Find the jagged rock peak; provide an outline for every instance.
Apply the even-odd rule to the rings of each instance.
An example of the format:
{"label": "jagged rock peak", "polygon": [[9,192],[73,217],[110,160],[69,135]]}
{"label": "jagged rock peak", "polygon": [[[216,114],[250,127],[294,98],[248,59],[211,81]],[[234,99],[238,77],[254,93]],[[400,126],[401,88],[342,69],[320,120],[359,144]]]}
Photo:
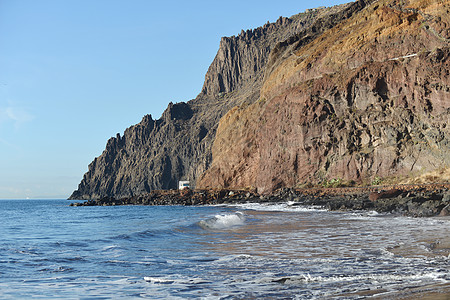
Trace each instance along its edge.
{"label": "jagged rock peak", "polygon": [[260,81],[263,76],[263,71],[270,53],[275,45],[293,35],[297,34],[307,28],[317,20],[342,10],[351,4],[344,4],[328,8],[295,15],[289,18],[285,17],[281,17],[274,23],[267,23],[263,26],[254,29],[242,30],[238,36],[222,37],[218,51],[216,56],[208,70],[202,90],[202,94],[211,98],[216,98],[256,81]]}
{"label": "jagged rock peak", "polygon": [[148,124],[153,122],[154,121],[151,114],[148,114],[143,117],[141,122],[139,123],[144,124]]}
{"label": "jagged rock peak", "polygon": [[163,112],[162,119],[166,121],[166,122],[170,122],[172,120],[187,120],[193,117],[193,112],[191,108],[187,103],[183,102],[178,103],[174,104],[170,102],[167,109]]}

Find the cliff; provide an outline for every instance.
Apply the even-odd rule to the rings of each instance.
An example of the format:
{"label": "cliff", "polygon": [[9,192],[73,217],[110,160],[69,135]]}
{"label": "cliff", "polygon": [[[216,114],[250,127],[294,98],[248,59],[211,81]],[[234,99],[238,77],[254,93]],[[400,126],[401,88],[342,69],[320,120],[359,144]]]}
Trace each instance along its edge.
{"label": "cliff", "polygon": [[[299,33],[278,44],[271,53],[265,71],[263,83],[258,101],[233,108],[221,119],[213,145],[211,165],[196,185],[203,188],[256,188],[258,192],[267,193],[281,187],[293,187],[312,182],[317,183],[336,179],[368,183],[379,177],[419,174],[450,167],[450,48],[450,1],[411,0],[407,1],[381,0],[377,1],[357,1],[342,12],[339,22],[331,22],[332,18],[318,19],[309,32]],[[327,30],[315,35],[310,34],[325,26]]]}
{"label": "cliff", "polygon": [[[77,189],[69,199],[97,199],[105,197],[130,197],[155,190],[177,188],[178,180],[190,180],[193,187],[196,183],[196,179],[208,169],[212,160],[211,147],[216,135],[216,131],[220,118],[234,107],[245,103],[250,104],[259,99],[263,78],[272,49],[281,42],[300,33],[310,31],[317,24],[317,20],[329,19],[331,23],[339,23],[340,12],[348,10],[349,4],[299,14],[289,18],[280,17],[275,23],[268,23],[258,29],[243,31],[237,36],[222,38],[218,52],[205,77],[205,82],[201,92],[196,98],[186,103],[170,104],[159,120],[155,120],[149,115],[145,116],[140,123],[125,130],[123,135],[118,135],[109,140],[103,153],[92,162]],[[318,32],[326,28],[313,29]]]}
{"label": "cliff", "polygon": [[97,199],[105,197],[131,197],[155,190],[176,188],[178,180],[190,180],[193,187],[202,188],[255,189],[260,193],[269,193],[281,187],[299,187],[307,184],[350,181],[365,184],[385,178],[420,176],[428,178],[430,174],[447,174],[450,166],[450,1],[412,0],[360,0],[344,5],[311,11],[278,20],[253,30],[242,31],[238,36],[222,38],[218,52],[206,75],[203,87],[197,98],[185,103],[170,104],[159,120],[153,120],[149,114],[138,124],[109,140],[103,153],[90,164],[88,170],[71,199]]}

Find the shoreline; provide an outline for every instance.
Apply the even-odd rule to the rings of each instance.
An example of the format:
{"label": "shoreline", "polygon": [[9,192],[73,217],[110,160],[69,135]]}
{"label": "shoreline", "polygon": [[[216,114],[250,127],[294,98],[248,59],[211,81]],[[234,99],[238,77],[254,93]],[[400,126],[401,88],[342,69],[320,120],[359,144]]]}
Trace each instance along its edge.
{"label": "shoreline", "polygon": [[343,294],[342,296],[346,297],[359,296],[369,296],[373,299],[383,299],[404,300],[411,299],[434,300],[448,300],[450,293],[450,283],[435,283],[437,284],[432,284],[396,291],[373,291],[373,293],[370,291],[365,295],[359,292],[355,293]]}
{"label": "shoreline", "polygon": [[162,190],[136,196],[117,199],[112,197],[106,197],[99,199],[69,204],[73,206],[105,206],[128,205],[183,205],[187,206],[194,205],[209,205],[255,203],[280,203],[289,202],[294,206],[316,206],[332,211],[372,210],[381,213],[388,213],[416,217],[450,216],[450,183],[442,183],[440,184],[425,184],[355,187],[325,188],[311,188],[305,189],[283,188],[267,195],[260,195],[253,191],[224,189],[218,190]]}

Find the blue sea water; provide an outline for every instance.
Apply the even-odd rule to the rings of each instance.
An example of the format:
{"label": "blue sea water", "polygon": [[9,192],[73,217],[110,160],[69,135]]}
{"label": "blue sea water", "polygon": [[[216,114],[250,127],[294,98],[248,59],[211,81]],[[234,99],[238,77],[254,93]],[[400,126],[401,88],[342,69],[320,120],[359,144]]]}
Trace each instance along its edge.
{"label": "blue sea water", "polygon": [[68,200],[0,200],[0,299],[126,299],[140,298],[157,299],[184,299],[188,298],[217,299],[359,299],[370,297],[391,298],[420,290],[429,291],[436,290],[447,291],[450,280],[450,218],[411,218],[382,215],[371,212],[335,212],[291,206],[287,203],[274,205],[249,204],[237,206],[170,207],[160,206],[70,207]]}

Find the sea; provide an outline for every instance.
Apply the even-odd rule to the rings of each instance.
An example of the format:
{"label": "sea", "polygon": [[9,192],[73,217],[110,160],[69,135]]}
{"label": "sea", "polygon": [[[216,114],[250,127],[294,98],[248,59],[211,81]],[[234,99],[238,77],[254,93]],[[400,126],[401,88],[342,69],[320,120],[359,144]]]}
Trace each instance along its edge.
{"label": "sea", "polygon": [[290,202],[264,205],[252,203],[224,206],[116,206],[72,207],[69,200],[0,200],[0,299],[276,299],[423,299],[449,299],[450,267],[450,221],[449,217],[413,218],[370,212],[332,212],[317,208],[295,206]]}

